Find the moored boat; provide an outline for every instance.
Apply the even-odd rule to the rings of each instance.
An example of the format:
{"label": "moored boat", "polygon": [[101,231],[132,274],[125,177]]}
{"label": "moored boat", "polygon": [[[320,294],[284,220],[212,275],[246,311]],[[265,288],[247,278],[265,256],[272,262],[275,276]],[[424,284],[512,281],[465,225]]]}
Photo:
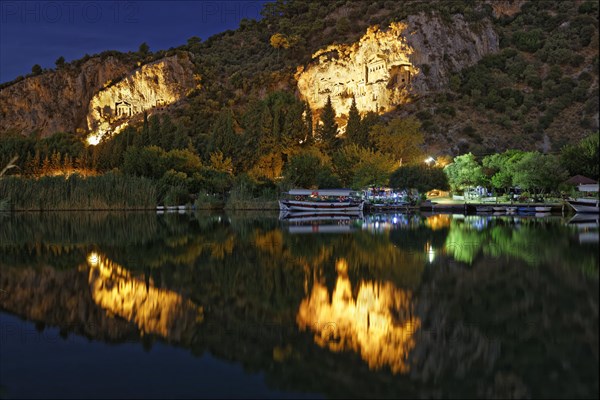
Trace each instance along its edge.
{"label": "moored boat", "polygon": [[508,207],[502,206],[493,206],[493,211],[496,212],[506,212],[507,208]]}
{"label": "moored boat", "polygon": [[550,206],[536,206],[535,209],[536,213],[550,213],[552,209],[552,207]]}
{"label": "moored boat", "polygon": [[476,206],[476,212],[479,213],[489,213],[493,211],[493,208],[490,206]]}
{"label": "moored boat", "polygon": [[327,213],[335,212],[336,213],[359,212],[363,210],[364,204],[364,200],[355,192],[349,189],[329,189],[317,190],[293,189],[285,194],[285,198],[279,201],[280,210],[283,211]]}
{"label": "moored boat", "polygon": [[598,200],[599,184],[585,184],[583,185],[579,185],[578,190],[581,192],[588,192],[586,193],[595,192],[597,197],[586,197],[568,200],[569,205],[574,209],[576,213],[600,213],[599,198]]}
{"label": "moored boat", "polygon": [[600,211],[599,203],[598,199],[591,199],[580,198],[573,200],[568,200],[569,205],[574,209],[576,213],[599,213]]}
{"label": "moored boat", "polygon": [[533,214],[536,212],[535,207],[529,206],[522,206],[517,209],[519,214]]}

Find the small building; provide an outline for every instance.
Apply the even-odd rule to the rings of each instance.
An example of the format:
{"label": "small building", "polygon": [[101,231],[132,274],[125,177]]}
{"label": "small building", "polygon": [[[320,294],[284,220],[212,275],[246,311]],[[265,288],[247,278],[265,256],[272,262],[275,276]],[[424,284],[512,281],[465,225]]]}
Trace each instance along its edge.
{"label": "small building", "polygon": [[115,102],[115,115],[118,117],[130,117],[133,115],[133,111],[132,106],[129,102],[125,101]]}
{"label": "small building", "polygon": [[598,182],[593,179],[580,175],[575,175],[564,182],[564,184],[571,185],[569,186],[590,185],[597,184]]}

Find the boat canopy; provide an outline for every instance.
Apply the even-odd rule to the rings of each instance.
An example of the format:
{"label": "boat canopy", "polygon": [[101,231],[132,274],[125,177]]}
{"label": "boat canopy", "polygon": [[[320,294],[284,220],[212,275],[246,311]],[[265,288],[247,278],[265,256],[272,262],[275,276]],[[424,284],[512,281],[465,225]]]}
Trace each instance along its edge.
{"label": "boat canopy", "polygon": [[582,184],[578,186],[578,190],[584,192],[598,192],[599,190],[599,185],[597,184]]}
{"label": "boat canopy", "polygon": [[312,190],[308,189],[292,189],[287,193],[292,196],[312,196],[310,195],[319,196],[336,196],[340,197],[342,196],[347,197],[357,195],[356,191],[349,189],[316,189]]}

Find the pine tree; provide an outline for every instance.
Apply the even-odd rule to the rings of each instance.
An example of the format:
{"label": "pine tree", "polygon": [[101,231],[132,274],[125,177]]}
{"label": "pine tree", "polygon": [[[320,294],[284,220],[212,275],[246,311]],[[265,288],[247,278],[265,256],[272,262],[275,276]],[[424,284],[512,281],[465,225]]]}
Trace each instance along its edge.
{"label": "pine tree", "polygon": [[46,155],[42,163],[41,172],[42,175],[46,175],[50,173],[51,171],[51,163],[49,158],[48,155]]}
{"label": "pine tree", "polygon": [[56,151],[54,153],[53,151],[50,161],[50,167],[52,171],[53,172],[57,172],[61,170],[62,164],[62,156],[60,152]]}
{"label": "pine tree", "polygon": [[313,143],[313,118],[312,111],[309,106],[307,102],[304,102],[304,117],[305,131],[305,135],[304,144],[308,145]]}
{"label": "pine tree", "polygon": [[30,173],[37,177],[41,174],[41,157],[39,149],[36,151],[33,159],[31,165]]}
{"label": "pine tree", "polygon": [[152,115],[149,119],[149,138],[148,142],[143,145],[147,146],[154,145],[160,146],[161,140],[161,118],[157,115]]}
{"label": "pine tree", "polygon": [[356,144],[363,147],[367,147],[362,143],[361,132],[361,118],[357,108],[356,103],[354,96],[349,110],[347,127],[346,128],[346,137],[348,142],[352,144]]}
{"label": "pine tree", "polygon": [[133,145],[137,147],[141,147],[148,146],[150,142],[150,131],[148,118],[148,114],[146,110],[144,110],[143,115],[143,123],[141,131],[138,135],[136,135],[134,140]]}
{"label": "pine tree", "polygon": [[338,126],[335,120],[335,111],[332,105],[330,96],[329,95],[326,104],[321,114],[321,123],[317,129],[317,140],[326,152],[331,155],[338,147],[338,137],[337,139]]}
{"label": "pine tree", "polygon": [[380,123],[381,119],[377,113],[370,111],[361,119],[360,132],[357,145],[358,144],[363,147],[375,149],[375,145],[372,140],[370,132],[372,127]]}
{"label": "pine tree", "polygon": [[228,156],[235,161],[238,158],[234,156],[239,147],[239,139],[240,139],[234,130],[233,123],[233,112],[229,109],[225,109],[218,116],[211,129],[210,152],[221,151],[227,159]]}
{"label": "pine tree", "polygon": [[68,154],[67,153],[64,157],[63,164],[63,170],[66,174],[70,174],[72,172],[73,168],[73,164],[72,157]]}

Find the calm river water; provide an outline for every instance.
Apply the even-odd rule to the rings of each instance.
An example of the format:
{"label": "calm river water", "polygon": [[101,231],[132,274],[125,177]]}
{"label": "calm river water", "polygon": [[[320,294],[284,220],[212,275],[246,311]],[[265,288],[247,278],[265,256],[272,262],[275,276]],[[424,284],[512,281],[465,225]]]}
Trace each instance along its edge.
{"label": "calm river water", "polygon": [[49,213],[41,214],[0,214],[0,398],[58,397],[129,397],[162,398],[201,397],[443,397],[528,398],[533,397],[598,398],[598,349],[598,224],[593,221],[572,221],[567,217],[378,214],[356,219],[297,221],[279,219],[277,214],[253,213],[227,214]]}

